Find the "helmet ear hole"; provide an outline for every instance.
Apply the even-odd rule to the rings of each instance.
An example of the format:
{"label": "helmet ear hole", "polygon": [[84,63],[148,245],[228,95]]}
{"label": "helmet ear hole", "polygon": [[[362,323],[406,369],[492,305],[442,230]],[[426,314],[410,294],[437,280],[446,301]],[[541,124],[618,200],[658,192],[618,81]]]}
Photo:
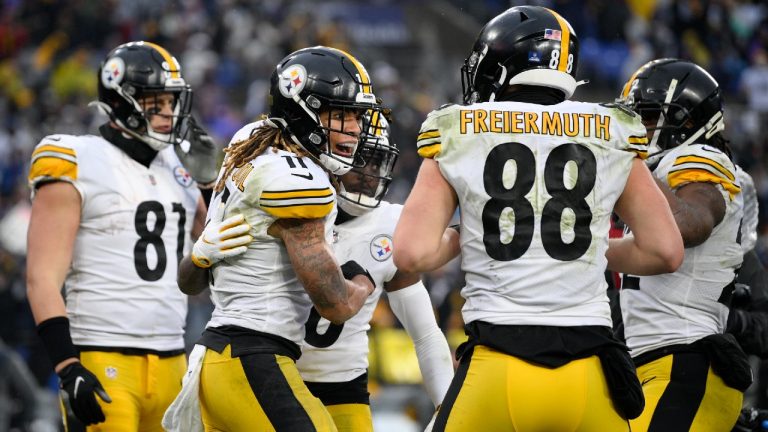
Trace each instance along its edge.
{"label": "helmet ear hole", "polygon": [[127,118],[127,125],[131,128],[135,129],[139,127],[140,122],[137,115],[133,114]]}

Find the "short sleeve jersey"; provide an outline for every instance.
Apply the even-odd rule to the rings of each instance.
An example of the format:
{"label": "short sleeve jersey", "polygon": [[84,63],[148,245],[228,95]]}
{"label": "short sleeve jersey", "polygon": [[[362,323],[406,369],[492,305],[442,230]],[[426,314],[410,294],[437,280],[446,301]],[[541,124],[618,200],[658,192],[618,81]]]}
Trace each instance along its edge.
{"label": "short sleeve jersey", "polygon": [[638,277],[624,276],[620,298],[626,339],[632,355],[636,356],[663,346],[691,343],[708,335],[724,332],[727,319],[729,298],[736,271],[742,263],[743,253],[740,244],[740,228],[743,212],[742,196],[735,167],[726,154],[715,148],[705,145],[696,144],[674,148],[662,157],[652,174],[675,189],[692,182],[704,182],[714,184],[720,192],[726,205],[726,210],[723,220],[715,226],[709,238],[698,246],[686,248],[683,263],[675,273]]}
{"label": "short sleeve jersey", "polygon": [[[268,147],[264,152],[235,170],[227,179],[224,190],[213,197],[208,214],[209,218],[224,205],[224,218],[241,213],[252,227],[250,233],[254,238],[243,255],[221,261],[213,266],[212,297],[215,307],[208,327],[234,325],[283,337],[299,345],[304,337],[304,326],[312,306],[311,300],[296,275],[282,241],[267,234],[268,229],[278,218],[325,219],[326,241],[332,243],[332,224],[335,217],[335,191],[329,180],[328,174],[307,157],[300,157],[293,153]],[[245,126],[233,136],[232,143],[248,138],[254,129],[265,126],[260,121]]]}
{"label": "short sleeve jersey", "polygon": [[397,271],[392,258],[394,247],[392,240],[394,230],[403,206],[382,201],[379,207],[351,220],[335,226],[335,236],[334,251],[339,265],[353,259],[370,273],[376,285],[374,292],[369,296],[359,312],[341,325],[335,325],[323,318],[313,309],[306,325],[306,334],[302,349],[302,357],[296,362],[303,380],[313,382],[347,382],[365,373],[368,366],[368,339],[367,335],[376,305],[382,293],[384,284],[392,279]]}
{"label": "short sleeve jersey", "polygon": [[180,163],[172,147],[160,151],[148,167],[137,162],[124,152],[101,137],[91,136],[52,135],[42,139],[33,152],[29,176],[33,196],[37,188],[48,182],[62,181],[73,184],[82,198],[81,219],[75,241],[71,268],[65,280],[65,298],[73,342],[78,345],[106,347],[125,347],[165,351],[182,349],[187,301],[186,296],[179,291],[176,280],[178,262],[191,248],[190,234],[200,193],[193,180]]}
{"label": "short sleeve jersey", "polygon": [[418,153],[438,162],[441,173],[457,193],[461,215],[461,264],[467,280],[461,294],[466,300],[463,310],[464,322],[481,321],[505,325],[541,325],[554,326],[611,325],[604,275],[611,213],[625,186],[634,158],[647,156],[647,140],[643,126],[636,115],[618,106],[566,101],[552,106],[513,102],[493,102],[463,106],[451,105],[431,113],[422,125],[418,139]]}

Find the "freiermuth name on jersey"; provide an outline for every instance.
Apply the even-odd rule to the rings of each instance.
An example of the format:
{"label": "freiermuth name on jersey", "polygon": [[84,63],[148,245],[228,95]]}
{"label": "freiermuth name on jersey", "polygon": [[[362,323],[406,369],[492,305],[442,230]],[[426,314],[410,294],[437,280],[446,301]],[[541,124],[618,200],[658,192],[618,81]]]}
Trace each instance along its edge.
{"label": "freiermuth name on jersey", "polygon": [[508,134],[537,134],[572,137],[580,136],[597,138],[607,142],[611,139],[610,130],[611,116],[597,113],[588,113],[545,111],[538,112],[526,111],[509,111],[478,109],[460,111],[459,134],[472,133],[476,134],[486,132]]}

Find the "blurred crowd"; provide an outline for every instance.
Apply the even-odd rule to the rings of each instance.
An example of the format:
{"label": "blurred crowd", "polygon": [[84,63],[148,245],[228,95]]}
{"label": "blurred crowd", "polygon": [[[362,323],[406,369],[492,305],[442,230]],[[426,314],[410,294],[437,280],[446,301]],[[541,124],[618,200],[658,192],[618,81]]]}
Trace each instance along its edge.
{"label": "blurred crowd", "polygon": [[[366,64],[374,80],[374,90],[394,112],[393,135],[401,153],[388,200],[403,203],[415,178],[419,162],[414,143],[421,122],[430,111],[445,103],[459,103],[461,92],[459,69],[481,24],[508,7],[525,3],[546,6],[560,12],[573,26],[580,40],[579,79],[590,80],[575,93],[574,100],[612,101],[633,71],[650,59],[666,56],[691,59],[712,73],[725,91],[727,134],[738,163],[754,176],[761,206],[759,252],[764,263],[768,261],[768,177],[766,153],[768,137],[762,130],[768,123],[768,5],[762,0],[581,0],[504,1],[500,0],[440,0],[417,2],[402,0],[335,1],[285,0],[91,0],[5,0],[0,7],[0,254],[0,339],[26,362],[38,383],[55,389],[50,367],[38,344],[24,291],[25,232],[30,200],[25,177],[32,148],[43,136],[54,133],[91,134],[106,120],[86,105],[95,98],[98,64],[110,49],[129,40],[149,40],[163,45],[181,61],[184,75],[195,91],[194,114],[222,147],[236,130],[267,110],[264,96],[273,66],[287,53],[299,48],[320,44],[348,50]],[[372,335],[372,376],[383,382],[418,383],[418,373],[403,367],[401,343],[396,323],[384,305],[374,319]],[[462,340],[459,294],[464,279],[455,261],[426,280],[441,324],[454,347]],[[188,343],[193,343],[212,308],[205,295],[191,299]],[[414,355],[405,364],[416,365]]]}

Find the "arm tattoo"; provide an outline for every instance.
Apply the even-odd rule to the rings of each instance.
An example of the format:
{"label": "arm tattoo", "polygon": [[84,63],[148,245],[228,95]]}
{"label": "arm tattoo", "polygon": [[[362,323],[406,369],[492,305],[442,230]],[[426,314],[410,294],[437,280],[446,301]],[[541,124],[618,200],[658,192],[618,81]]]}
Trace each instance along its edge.
{"label": "arm tattoo", "polygon": [[345,303],[348,297],[346,283],[325,239],[323,221],[319,219],[309,220],[291,220],[283,223],[283,240],[298,278],[304,286],[314,304],[320,308],[331,308],[340,303]]}

